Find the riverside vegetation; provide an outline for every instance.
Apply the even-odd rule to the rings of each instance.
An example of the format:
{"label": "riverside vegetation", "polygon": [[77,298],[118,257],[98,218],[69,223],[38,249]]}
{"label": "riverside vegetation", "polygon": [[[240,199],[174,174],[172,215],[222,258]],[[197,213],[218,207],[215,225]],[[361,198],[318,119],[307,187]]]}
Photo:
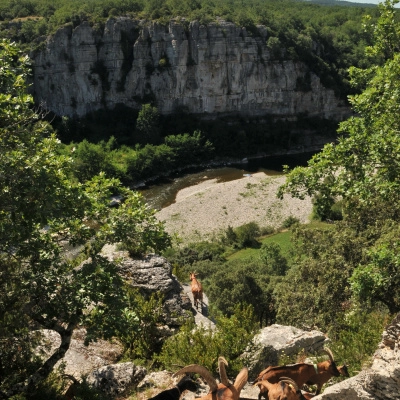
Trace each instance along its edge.
{"label": "riverside vegetation", "polygon": [[[386,0],[380,8],[380,18],[373,28],[374,41],[365,51],[373,62],[372,68],[350,68],[350,81],[358,93],[349,98],[356,115],[340,124],[337,143],[327,145],[303,167],[288,171],[286,183],[280,188],[279,194],[290,193],[294,196],[314,196],[314,218],[335,222],[301,225],[290,219],[285,224],[291,237],[291,245],[284,250],[279,244],[280,235],[264,235],[272,231],[251,222],[241,227],[229,229],[213,241],[171,249],[168,235],[138,194],[127,189],[116,179],[108,179],[101,173],[80,182],[76,174],[77,160],[63,152],[51,126],[32,107],[32,98],[26,94],[27,59],[16,45],[4,39],[0,45],[0,112],[2,116],[0,126],[0,266],[0,397],[19,399],[59,398],[61,377],[53,369],[55,362],[65,354],[73,330],[81,324],[88,328],[88,339],[118,337],[126,347],[126,358],[164,368],[200,361],[208,370],[215,370],[216,356],[224,353],[232,372],[241,367],[238,357],[260,326],[274,322],[301,327],[316,327],[328,333],[335,357],[351,365],[351,374],[355,374],[371,357],[387,319],[400,311],[399,229],[400,125],[398,110],[400,102],[400,27],[395,17],[394,1]],[[147,303],[135,294],[129,293],[118,279],[114,266],[98,255],[102,245],[120,241],[133,255],[151,251],[162,252],[173,262],[176,274],[184,281],[189,270],[196,270],[210,299],[218,328],[215,335],[204,329],[193,330],[189,323],[160,347],[151,341],[151,335],[137,335],[139,326],[149,332],[158,321],[146,317]],[[38,326],[57,330],[64,340],[55,356],[43,361],[32,352],[37,339],[33,333]],[[77,260],[64,259],[62,249],[65,242],[82,246],[82,253]],[[117,209],[108,207],[109,195],[116,191],[123,193],[127,200]],[[254,256],[231,259],[232,252],[250,246],[255,248]],[[90,391],[79,398],[101,398],[100,394]],[[229,280],[230,292],[220,285],[222,279]],[[78,269],[77,264],[85,259],[89,260]],[[191,352],[184,351],[191,341]],[[157,298],[151,305],[157,308]]]}

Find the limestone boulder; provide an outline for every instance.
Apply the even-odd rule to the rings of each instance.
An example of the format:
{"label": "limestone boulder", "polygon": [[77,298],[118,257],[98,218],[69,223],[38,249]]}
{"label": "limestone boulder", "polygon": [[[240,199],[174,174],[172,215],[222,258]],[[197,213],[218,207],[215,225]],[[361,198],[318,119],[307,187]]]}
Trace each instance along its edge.
{"label": "limestone boulder", "polygon": [[131,362],[122,363],[105,366],[90,373],[87,378],[87,383],[105,393],[109,396],[113,398],[124,393],[128,390],[135,388],[144,377],[147,371],[144,367],[137,366]]}
{"label": "limestone boulder", "polygon": [[[100,339],[87,345],[84,342],[86,335],[86,329],[80,328],[75,330],[72,337],[70,346],[66,353],[64,358],[56,364],[56,369],[63,363],[65,373],[73,376],[79,381],[82,376],[90,373],[94,370],[116,362],[122,357],[123,351],[123,346],[115,340],[112,342]],[[42,338],[42,343],[37,349],[37,353],[44,358],[48,358],[60,346],[61,340],[60,336],[56,331],[44,329],[40,331]]]}
{"label": "limestone boulder", "polygon": [[325,334],[316,330],[306,331],[290,326],[274,324],[264,328],[254,337],[252,342],[246,352],[242,354],[242,358],[245,359],[249,369],[249,379],[252,380],[256,378],[259,372],[271,365],[279,365],[279,362],[282,357],[292,357],[297,355],[303,351],[307,354],[317,353],[321,351],[328,341]]}
{"label": "limestone boulder", "polygon": [[165,332],[171,331],[168,334],[173,334],[180,325],[188,318],[193,318],[192,307],[190,299],[177,279],[172,273],[172,265],[163,257],[155,254],[151,254],[139,259],[132,259],[127,252],[121,251],[116,251],[114,246],[109,246],[103,249],[103,255],[107,256],[110,261],[117,261],[119,273],[124,280],[131,286],[138,289],[143,296],[147,298],[154,294],[163,294],[163,321],[165,325],[161,329]]}

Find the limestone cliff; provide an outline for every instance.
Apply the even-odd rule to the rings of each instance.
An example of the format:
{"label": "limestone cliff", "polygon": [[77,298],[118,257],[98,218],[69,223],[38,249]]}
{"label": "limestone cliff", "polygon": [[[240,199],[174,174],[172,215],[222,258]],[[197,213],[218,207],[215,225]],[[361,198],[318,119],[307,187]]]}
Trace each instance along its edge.
{"label": "limestone cliff", "polygon": [[287,60],[278,61],[272,57],[266,43],[268,34],[266,27],[258,26],[256,33],[224,21],[202,25],[195,21],[190,23],[172,20],[168,25],[119,17],[107,21],[103,28],[94,28],[87,21],[75,28],[68,26],[61,28],[52,36],[47,38],[41,49],[32,54],[34,62],[34,94],[36,102],[44,102],[47,108],[58,115],[79,116],[104,108],[113,109],[118,103],[138,110],[143,102],[154,101],[162,115],[171,114],[185,108],[186,112],[210,116],[221,115],[250,116],[274,115],[287,118],[294,117],[299,113],[306,113],[311,116],[341,120],[349,114],[349,108],[335,96],[334,91],[323,87],[319,79],[304,63]]}

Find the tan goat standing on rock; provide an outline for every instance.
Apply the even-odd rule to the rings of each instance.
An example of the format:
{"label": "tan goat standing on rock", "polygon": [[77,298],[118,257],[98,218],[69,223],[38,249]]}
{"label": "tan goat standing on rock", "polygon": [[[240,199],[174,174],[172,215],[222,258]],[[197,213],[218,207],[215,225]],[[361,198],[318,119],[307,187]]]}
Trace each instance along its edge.
{"label": "tan goat standing on rock", "polygon": [[192,272],[190,273],[191,287],[191,291],[193,295],[194,303],[194,307],[197,311],[198,305],[200,308],[200,312],[202,312],[203,293],[203,289],[201,284],[197,279],[197,274],[196,272]]}

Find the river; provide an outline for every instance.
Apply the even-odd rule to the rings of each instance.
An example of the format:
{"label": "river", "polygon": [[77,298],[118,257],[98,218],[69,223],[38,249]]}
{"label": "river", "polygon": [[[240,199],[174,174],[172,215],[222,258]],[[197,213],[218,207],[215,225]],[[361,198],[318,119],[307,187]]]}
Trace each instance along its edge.
{"label": "river", "polygon": [[316,152],[305,153],[249,159],[247,163],[229,164],[230,165],[213,168],[200,168],[188,170],[183,173],[172,174],[168,177],[162,178],[145,186],[138,189],[142,194],[150,207],[159,210],[175,202],[176,194],[183,189],[209,179],[217,179],[218,182],[226,182],[242,178],[246,174],[252,174],[258,172],[263,172],[268,175],[275,175],[283,173],[283,165],[287,165],[292,168],[299,166],[306,166],[308,161]]}

